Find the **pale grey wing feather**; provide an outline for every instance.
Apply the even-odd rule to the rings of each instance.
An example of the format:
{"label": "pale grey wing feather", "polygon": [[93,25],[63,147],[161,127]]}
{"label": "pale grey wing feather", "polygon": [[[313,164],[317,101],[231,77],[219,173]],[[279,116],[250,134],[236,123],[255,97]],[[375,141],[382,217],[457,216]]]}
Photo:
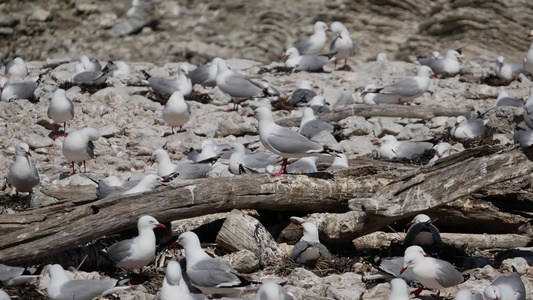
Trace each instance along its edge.
{"label": "pale grey wing feather", "polygon": [[311,141],[298,133],[287,128],[279,126],[274,133],[267,137],[267,141],[273,148],[282,153],[294,154],[321,152],[324,148],[318,142]]}
{"label": "pale grey wing feather", "polygon": [[191,282],[198,286],[205,287],[215,286],[222,285],[228,283],[234,283],[234,285],[239,285],[241,282],[237,276],[235,270],[231,268],[226,264],[220,261],[213,259],[207,259],[199,262],[187,268],[186,274],[190,278]]}
{"label": "pale grey wing feather", "polygon": [[437,74],[440,73],[445,73],[445,66],[444,59],[436,58],[432,59],[430,59],[426,61],[423,65],[425,65],[429,67],[433,70],[433,72]]}
{"label": "pale grey wing feather", "polygon": [[480,136],[484,134],[484,120],[482,119],[476,118],[474,119],[469,119],[467,120],[467,124],[470,128],[471,132],[474,136]]}
{"label": "pale grey wing feather", "polygon": [[418,281],[414,277],[413,272],[412,274],[412,269],[408,269],[403,272],[401,276],[399,273],[403,267],[404,263],[403,257],[392,257],[394,258],[382,259],[382,260],[378,268],[383,271],[396,277],[405,279],[406,281],[411,282]]}
{"label": "pale grey wing feather", "polygon": [[162,78],[152,77],[148,79],[148,82],[151,88],[156,92],[163,93],[169,95],[173,93],[178,90],[175,79],[168,79]]}
{"label": "pale grey wing feather", "polygon": [[396,149],[396,153],[398,157],[403,158],[412,158],[412,156],[417,155],[421,155],[427,150],[431,149],[433,146],[433,144],[428,142],[403,141],[400,141]]}
{"label": "pale grey wing feather", "polygon": [[298,132],[304,136],[308,138],[311,138],[322,131],[326,131],[330,133],[334,132],[334,126],[324,120],[316,119],[306,123],[300,128]]}
{"label": "pale grey wing feather", "polygon": [[120,194],[124,192],[117,187],[113,187],[113,188],[108,185],[103,181],[99,181],[98,186],[96,190],[98,198],[99,199],[103,199],[113,194]]}
{"label": "pale grey wing feather", "polygon": [[102,75],[102,71],[86,71],[78,74],[73,77],[72,80],[73,83],[82,84],[92,84],[96,78],[97,78]]}
{"label": "pale grey wing feather", "polygon": [[298,90],[294,91],[291,97],[290,105],[292,106],[296,106],[297,104],[301,102],[307,103],[312,100],[311,99],[317,95],[314,91],[307,89],[296,89]]}
{"label": "pale grey wing feather", "polygon": [[416,80],[412,78],[406,78],[401,80],[400,80],[389,86],[387,86],[380,90],[379,93],[388,94],[399,95],[405,97],[409,97],[414,96],[420,93],[420,88]]}
{"label": "pale grey wing feather", "polygon": [[319,71],[323,69],[324,64],[326,64],[329,60],[327,56],[305,55],[304,55],[300,57],[300,60],[297,67],[296,66],[296,70],[303,71]]}
{"label": "pale grey wing feather", "polygon": [[94,153],[94,149],[95,147],[93,142],[91,141],[89,141],[87,147],[87,153],[91,156],[89,157],[93,158],[95,157]]}
{"label": "pale grey wing feather", "polygon": [[294,246],[289,256],[289,258],[293,260],[294,261],[296,261],[297,257],[304,251],[309,247],[309,243],[306,241],[298,241]]}
{"label": "pale grey wing feather", "polygon": [[496,105],[497,106],[504,106],[519,107],[523,107],[524,103],[525,102],[521,99],[508,97],[507,97],[497,100]]}
{"label": "pale grey wing feather", "polygon": [[10,85],[14,93],[17,97],[17,99],[29,99],[33,98],[35,90],[37,89],[37,82],[29,81],[26,82],[9,84]]}
{"label": "pale grey wing feather", "polygon": [[521,73],[528,74],[530,73],[526,71],[523,64],[521,63],[508,63],[510,66],[512,72],[511,75],[514,79],[515,78]]}
{"label": "pale grey wing feather", "polygon": [[63,297],[61,299],[90,300],[101,294],[105,291],[115,286],[117,280],[111,279],[106,279],[104,280],[71,280],[62,285],[60,291]]}
{"label": "pale grey wing feather", "polygon": [[0,264],[0,281],[5,281],[17,276],[19,276],[24,272],[24,268],[20,267],[15,267],[9,266],[2,264]]}
{"label": "pale grey wing feather", "polygon": [[294,300],[292,296],[282,291],[282,300]]}
{"label": "pale grey wing feather", "polygon": [[416,61],[417,62],[421,65],[428,65],[428,63],[431,63],[429,62],[436,59],[433,57],[418,57]]}
{"label": "pale grey wing feather", "polygon": [[177,165],[175,172],[179,174],[176,178],[182,180],[204,178],[211,169],[213,164],[207,163],[194,163],[184,162],[186,163],[181,163]]}
{"label": "pale grey wing feather", "polygon": [[319,253],[321,257],[327,260],[331,260],[332,258],[330,251],[327,248],[324,244],[317,242],[308,243],[310,244],[310,247],[311,246],[317,249],[318,249]]}
{"label": "pale grey wing feather", "polygon": [[282,158],[276,155],[267,154],[263,153],[252,153],[254,154],[245,155],[243,160],[242,163],[245,167],[254,169],[267,167],[269,165],[273,165],[277,163],[282,160]]}
{"label": "pale grey wing feather", "polygon": [[296,46],[297,49],[299,54],[302,55],[308,54],[309,50],[312,45],[311,37],[309,37],[299,42]]}
{"label": "pale grey wing feather", "polygon": [[203,83],[209,78],[210,65],[202,65],[191,71],[189,73],[190,78],[193,85],[196,83],[202,84]]}
{"label": "pale grey wing feather", "polygon": [[116,243],[107,248],[107,253],[108,253],[111,260],[115,262],[119,262],[123,260],[125,258],[131,255],[131,247],[133,243],[133,239],[127,239]]}
{"label": "pale grey wing feather", "polygon": [[438,260],[437,268],[436,269],[437,281],[441,286],[445,287],[449,287],[457,285],[463,281],[463,277],[461,273],[455,269],[455,267],[451,263],[442,260]]}
{"label": "pale grey wing feather", "polygon": [[7,74],[9,71],[14,65],[14,59],[12,59],[6,64],[5,65],[5,73]]}
{"label": "pale grey wing feather", "polygon": [[232,97],[240,98],[257,97],[263,95],[263,89],[254,82],[247,77],[243,75],[237,73],[233,73],[232,75],[225,78],[225,83],[229,86],[226,86],[230,89],[230,93]]}

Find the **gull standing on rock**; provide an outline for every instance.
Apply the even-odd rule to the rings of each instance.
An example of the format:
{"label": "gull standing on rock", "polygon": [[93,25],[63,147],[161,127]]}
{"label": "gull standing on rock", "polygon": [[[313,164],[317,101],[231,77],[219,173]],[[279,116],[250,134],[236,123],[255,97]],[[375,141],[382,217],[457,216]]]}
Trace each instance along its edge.
{"label": "gull standing on rock", "polygon": [[344,64],[341,68],[345,71],[351,70],[347,63],[347,58],[353,56],[355,53],[356,43],[352,39],[349,32],[345,26],[340,22],[337,21],[332,23],[329,30],[338,36],[331,42],[330,47],[330,53],[335,53],[335,69],[338,61],[344,59]]}
{"label": "gull standing on rock", "polygon": [[390,294],[388,298],[388,300],[410,300],[409,296],[407,283],[401,278],[395,278],[391,280],[390,285]]}
{"label": "gull standing on rock", "polygon": [[179,127],[179,132],[183,131],[182,130],[182,126],[187,123],[190,117],[190,106],[185,100],[183,94],[179,91],[174,92],[165,105],[162,111],[162,118],[171,128],[172,135],[174,132],[173,127]]}
{"label": "gull standing on rock", "polygon": [[199,84],[205,87],[212,87],[216,86],[217,66],[218,62],[223,59],[215,57],[210,64],[200,66],[193,70],[189,72],[190,77],[192,84]]}
{"label": "gull standing on rock", "polygon": [[[524,67],[524,69],[528,72],[533,74],[533,40],[532,43],[531,43],[523,63]],[[530,34],[526,37],[531,38],[533,37],[533,30],[531,30]]]}
{"label": "gull standing on rock", "polygon": [[376,93],[387,96],[395,100],[400,104],[404,102],[412,101],[425,93],[429,87],[430,81],[430,76],[437,78],[433,73],[430,67],[426,66],[421,66],[417,72],[417,76],[405,78],[395,82],[394,84],[387,86],[367,91],[369,92]]}
{"label": "gull standing on rock", "polygon": [[309,156],[313,156],[327,153],[322,145],[314,141],[312,141],[300,134],[287,128],[277,125],[273,119],[272,112],[267,107],[259,107],[254,111],[254,115],[258,121],[259,132],[260,140],[265,148],[274,153],[283,157],[282,169],[277,173],[270,174],[276,176],[287,172],[285,169],[289,158],[299,158]]}
{"label": "gull standing on rock", "polygon": [[440,233],[436,226],[433,225],[430,217],[424,214],[418,214],[412,221],[407,224],[407,226],[410,226],[406,234],[404,241],[404,245],[407,246],[415,245],[422,246],[431,246],[435,244],[442,244]]}
{"label": "gull standing on rock", "polygon": [[463,116],[457,116],[455,124],[450,131],[450,134],[454,137],[460,139],[471,139],[479,137],[485,135],[485,130],[484,126],[489,121],[479,118],[472,118],[468,119]]}
{"label": "gull standing on rock", "polygon": [[11,75],[23,77],[27,75],[28,75],[28,70],[23,59],[19,57],[16,57],[8,62],[5,66],[5,72],[6,76]]}
{"label": "gull standing on rock", "polygon": [[74,106],[72,100],[66,97],[66,92],[62,89],[57,89],[54,93],[47,111],[47,116],[54,121],[54,127],[55,125],[53,140],[57,139],[61,135],[58,135],[59,131],[59,123],[64,123],[64,128],[62,136],[66,137],[66,122],[72,120],[74,116]]}
{"label": "gull standing on rock", "polygon": [[298,89],[294,91],[292,95],[291,96],[290,105],[294,107],[301,103],[307,104],[311,99],[317,95],[313,88],[317,88],[319,87],[315,86],[313,82],[309,80],[303,80],[299,85]]}
{"label": "gull standing on rock", "polygon": [[[404,266],[401,271],[400,275],[408,269],[412,269],[414,277],[427,289],[434,289],[439,290],[445,288],[454,286],[464,281],[462,274],[451,264],[449,262],[431,257],[426,254],[420,246],[410,246],[405,250],[404,257]],[[423,289],[421,288],[413,292],[417,297]],[[437,298],[440,296],[440,290],[437,294]]]}
{"label": "gull standing on rock", "polygon": [[84,173],[86,173],[86,160],[94,159],[94,146],[93,141],[100,139],[100,134],[97,129],[89,127],[80,130],[76,130],[69,133],[63,142],[62,151],[63,154],[68,161],[72,162],[72,166],[73,174],[75,174],[74,162],[83,163],[84,169]]}
{"label": "gull standing on rock", "polygon": [[27,99],[33,102],[35,99],[35,92],[41,81],[42,77],[43,76],[39,76],[36,80],[27,81],[19,83],[9,83],[9,80],[5,77],[0,77],[0,87],[1,101],[10,101],[20,99]]}
{"label": "gull standing on rock", "polygon": [[506,60],[504,56],[498,56],[496,60],[495,67],[494,66],[495,72],[495,73],[499,78],[507,80],[513,80],[517,77],[518,77],[520,73],[525,73],[527,72],[524,67],[524,63],[506,63]]}
{"label": "gull standing on rock", "polygon": [[154,92],[161,93],[167,95],[172,95],[176,91],[180,91],[184,96],[188,96],[192,90],[192,84],[189,73],[187,64],[180,64],[178,68],[178,75],[175,79],[170,79],[155,77],[150,76],[146,71],[142,70],[141,71],[147,80],[149,85]]}
{"label": "gull standing on rock", "polygon": [[156,238],[153,229],[157,228],[157,227],[165,229],[165,225],[159,223],[154,217],[145,215],[140,217],[137,222],[138,236],[132,239],[123,240],[108,247],[107,252],[111,260],[121,267],[127,270],[135,269],[139,269],[142,277],[142,268],[155,259],[156,245]]}
{"label": "gull standing on rock", "polygon": [[295,244],[291,252],[289,257],[294,261],[298,263],[305,263],[315,261],[320,258],[331,260],[332,258],[330,253],[326,246],[321,243],[319,239],[319,234],[317,226],[313,223],[307,222],[295,222],[303,229],[303,235],[299,242]]}
{"label": "gull standing on rock", "polygon": [[246,170],[250,170],[257,171],[257,169],[263,169],[270,165],[276,164],[282,160],[282,157],[277,155],[262,153],[254,153],[246,154],[245,146],[241,143],[235,142],[231,144],[229,149],[232,153],[229,160],[229,168],[232,173],[237,175],[240,174],[239,169],[239,165],[242,165]]}
{"label": "gull standing on rock", "polygon": [[285,62],[285,67],[293,69],[296,71],[319,72],[324,71],[323,69],[324,65],[335,60],[336,52],[320,55],[301,55],[296,48],[289,48],[286,52],[282,57]]}
{"label": "gull standing on rock", "polygon": [[486,300],[526,300],[526,293],[525,286],[519,274],[515,270],[511,275],[507,276],[502,276],[493,281],[490,285],[485,288],[483,294]]}
{"label": "gull standing on rock", "polygon": [[52,300],[69,300],[73,299],[80,300],[90,300],[97,296],[105,297],[105,296],[121,290],[129,289],[129,286],[115,287],[118,280],[109,278],[108,279],[94,280],[80,280],[82,279],[74,280],[69,278],[63,268],[59,264],[55,264],[49,267],[50,282],[47,288],[47,296]]}
{"label": "gull standing on rock", "polygon": [[40,178],[37,170],[30,159],[31,155],[28,144],[21,142],[16,145],[15,150],[15,161],[12,165],[7,176],[8,181],[16,190],[16,194],[18,198],[20,192],[25,192],[32,193],[32,188],[39,184]]}
{"label": "gull standing on rock", "polygon": [[398,141],[395,136],[390,135],[386,135],[373,144],[374,145],[380,146],[379,151],[379,156],[390,159],[396,158],[401,159],[409,159],[413,158],[413,156],[422,154],[433,147],[433,144],[429,142],[407,141]]}
{"label": "gull standing on rock", "polygon": [[323,53],[323,50],[327,40],[326,32],[328,31],[328,27],[326,23],[319,21],[313,25],[314,30],[313,34],[307,38],[301,41],[297,44],[296,48],[301,55],[318,55]]}
{"label": "gull standing on rock", "polygon": [[444,57],[440,58],[431,59],[426,61],[419,61],[418,60],[419,64],[429,66],[432,70],[434,74],[454,74],[459,72],[460,70],[462,59],[464,56],[459,53],[455,50],[449,50]]}

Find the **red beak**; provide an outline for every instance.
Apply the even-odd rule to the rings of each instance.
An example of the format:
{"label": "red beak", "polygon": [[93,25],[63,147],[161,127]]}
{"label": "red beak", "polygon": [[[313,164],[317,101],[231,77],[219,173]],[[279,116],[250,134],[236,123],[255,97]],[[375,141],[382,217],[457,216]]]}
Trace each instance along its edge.
{"label": "red beak", "polygon": [[413,224],[412,220],[411,222],[409,222],[405,225],[407,226],[409,226],[413,225]]}
{"label": "red beak", "polygon": [[252,114],[248,114],[247,117],[254,117],[254,116],[253,112]]}
{"label": "red beak", "polygon": [[172,248],[180,244],[178,243],[180,242],[175,241],[177,242],[173,242],[169,247],[170,248]]}
{"label": "red beak", "polygon": [[186,77],[190,79],[190,76],[187,72]]}
{"label": "red beak", "polygon": [[324,106],[325,105],[330,106],[330,103],[329,102],[325,102]]}
{"label": "red beak", "polygon": [[163,224],[157,224],[156,226],[160,228],[162,228],[166,229],[166,226]]}
{"label": "red beak", "polygon": [[282,54],[282,58],[284,62],[285,61],[290,57],[284,54],[283,56]]}
{"label": "red beak", "polygon": [[374,141],[373,145],[381,145],[379,141],[375,142]]}
{"label": "red beak", "polygon": [[458,126],[459,124],[457,121],[454,126]]}
{"label": "red beak", "polygon": [[312,88],[319,89],[319,87],[315,85],[316,86],[312,86],[314,87]]}
{"label": "red beak", "polygon": [[332,32],[332,30],[328,28],[326,31],[328,32]]}
{"label": "red beak", "polygon": [[156,161],[151,158],[147,160],[146,162],[147,164],[150,163],[152,164],[150,165],[151,167],[154,163]]}
{"label": "red beak", "polygon": [[27,150],[26,154],[31,157],[32,156],[30,152],[28,151]]}
{"label": "red beak", "polygon": [[533,36],[532,34],[530,34],[526,37],[529,38]]}
{"label": "red beak", "polygon": [[439,160],[442,156],[443,155],[438,155]]}
{"label": "red beak", "polygon": [[431,257],[431,255],[427,254],[423,255],[426,257]]}
{"label": "red beak", "polygon": [[432,74],[432,77],[437,78],[438,78],[438,76],[434,74]]}
{"label": "red beak", "polygon": [[404,273],[405,271],[407,268],[408,267],[403,267],[405,268],[402,268],[399,274],[402,275],[403,271]]}

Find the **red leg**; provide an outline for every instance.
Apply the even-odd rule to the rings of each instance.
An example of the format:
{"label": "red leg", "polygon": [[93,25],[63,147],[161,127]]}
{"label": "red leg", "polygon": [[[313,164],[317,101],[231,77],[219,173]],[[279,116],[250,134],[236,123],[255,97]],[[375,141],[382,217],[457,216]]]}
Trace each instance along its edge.
{"label": "red leg", "polygon": [[76,174],[74,164],[74,162],[72,162],[72,169],[73,171],[71,175],[72,175]]}
{"label": "red leg", "polygon": [[273,173],[270,175],[274,176],[278,176],[282,174],[287,174],[286,169],[286,167],[288,160],[287,158],[283,158],[282,166],[280,171],[276,173]]}
{"label": "red leg", "polygon": [[59,126],[58,124],[54,124],[55,129],[54,130],[54,135],[52,137],[53,140],[57,139],[58,138],[59,138],[58,132],[59,130]]}
{"label": "red leg", "polygon": [[64,122],[64,132],[62,136],[65,137],[67,136],[66,131],[66,122]]}
{"label": "red leg", "polygon": [[402,100],[401,102],[401,98],[399,98],[398,101],[399,105],[403,105]]}
{"label": "red leg", "polygon": [[87,173],[86,168],[86,163],[87,162],[83,161],[84,171],[84,173]]}

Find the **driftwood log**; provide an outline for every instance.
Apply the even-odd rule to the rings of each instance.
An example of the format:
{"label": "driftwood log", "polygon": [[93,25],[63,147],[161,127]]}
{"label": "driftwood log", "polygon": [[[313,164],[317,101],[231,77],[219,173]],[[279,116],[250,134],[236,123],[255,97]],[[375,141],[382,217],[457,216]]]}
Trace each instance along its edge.
{"label": "driftwood log", "polygon": [[[0,241],[0,263],[18,265],[37,261],[47,256],[135,226],[139,216],[146,214],[151,215],[163,222],[237,209],[250,209],[295,212],[299,214],[320,212],[343,213],[353,210],[366,214],[361,220],[364,224],[354,238],[380,229],[397,220],[415,215],[419,212],[444,207],[451,210],[450,202],[468,198],[493,201],[490,193],[494,186],[509,184],[507,190],[516,199],[517,194],[523,194],[522,201],[530,201],[527,194],[533,168],[533,164],[517,147],[483,146],[455,154],[440,161],[434,167],[418,167],[401,163],[363,159],[352,162],[353,167],[333,173],[316,173],[311,176],[301,175],[287,175],[276,177],[265,175],[231,177],[178,182],[164,189],[137,195],[119,195],[100,200],[76,194],[76,189],[70,186],[75,196],[50,206],[2,216],[0,220],[0,231],[3,237]],[[514,230],[527,225],[530,215],[515,215],[515,219],[498,222],[514,222]],[[522,188],[515,190],[512,185],[518,182]],[[507,195],[497,194],[498,199]]]}

